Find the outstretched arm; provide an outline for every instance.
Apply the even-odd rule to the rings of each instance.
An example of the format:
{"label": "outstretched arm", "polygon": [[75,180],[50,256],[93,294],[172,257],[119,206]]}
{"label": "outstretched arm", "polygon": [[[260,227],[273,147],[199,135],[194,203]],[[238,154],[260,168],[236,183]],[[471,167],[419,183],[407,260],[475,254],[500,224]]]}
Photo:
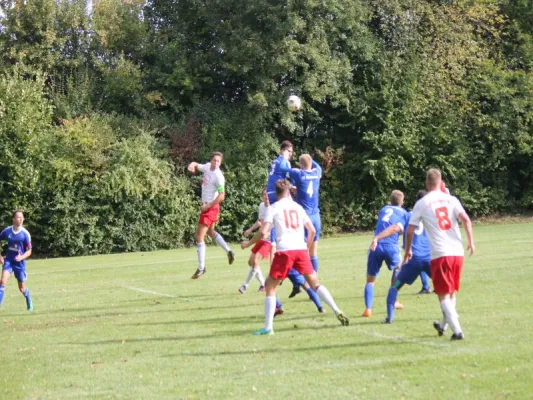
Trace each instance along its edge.
{"label": "outstretched arm", "polygon": [[397,224],[390,226],[380,233],[373,238],[370,248],[371,251],[375,251],[376,248],[379,241],[380,240],[384,239],[393,235],[397,233],[401,233],[403,230],[401,226]]}
{"label": "outstretched arm", "polygon": [[406,233],[406,241],[405,248],[404,261],[402,262],[407,263],[412,257],[412,242],[414,234],[415,229],[416,230],[417,226],[415,225],[409,225]]}

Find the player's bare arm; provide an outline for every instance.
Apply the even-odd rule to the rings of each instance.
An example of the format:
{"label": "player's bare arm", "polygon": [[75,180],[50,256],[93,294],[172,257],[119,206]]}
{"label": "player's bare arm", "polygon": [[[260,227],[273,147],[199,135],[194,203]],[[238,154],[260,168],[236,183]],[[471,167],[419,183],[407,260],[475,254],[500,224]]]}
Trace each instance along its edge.
{"label": "player's bare arm", "polygon": [[255,231],[261,227],[263,222],[263,219],[258,219],[255,223],[244,232],[244,236],[248,237]]}
{"label": "player's bare arm", "polygon": [[242,241],[241,244],[241,248],[244,249],[253,245],[258,242],[258,241],[268,237],[272,224],[267,222],[267,223],[262,224],[261,229],[257,231],[255,235],[248,241]]}
{"label": "player's bare arm", "polygon": [[470,256],[474,255],[475,251],[475,247],[474,243],[472,225],[471,221],[469,217],[466,213],[462,213],[458,216],[464,226],[465,231],[467,235],[467,250],[469,250],[470,254]]}
{"label": "player's bare arm", "polygon": [[206,211],[212,207],[217,204],[219,204],[225,200],[225,192],[219,192],[216,198],[210,202],[203,204],[200,207],[201,212],[205,212]]}
{"label": "player's bare arm", "polygon": [[309,251],[313,245],[314,238],[316,233],[316,230],[314,226],[311,221],[307,221],[305,224],[305,227],[307,231],[307,247]]}
{"label": "player's bare arm", "polygon": [[381,240],[391,236],[397,233],[402,233],[403,229],[400,225],[396,224],[387,228],[379,234],[374,237],[371,243],[370,250],[374,252],[377,247],[379,240]]}
{"label": "player's bare arm", "polygon": [[[31,248],[24,253],[22,255],[18,255],[15,257],[15,261],[19,262],[26,259],[31,256],[32,252]],[[2,263],[3,265],[3,262]]]}
{"label": "player's bare arm", "polygon": [[189,172],[193,173],[193,174],[197,171],[198,167],[198,163],[196,162],[191,162],[188,166],[187,168]]}
{"label": "player's bare arm", "polygon": [[406,237],[405,251],[403,263],[407,263],[412,257],[412,244],[414,233],[417,227],[416,225],[411,225],[411,223],[408,227]]}

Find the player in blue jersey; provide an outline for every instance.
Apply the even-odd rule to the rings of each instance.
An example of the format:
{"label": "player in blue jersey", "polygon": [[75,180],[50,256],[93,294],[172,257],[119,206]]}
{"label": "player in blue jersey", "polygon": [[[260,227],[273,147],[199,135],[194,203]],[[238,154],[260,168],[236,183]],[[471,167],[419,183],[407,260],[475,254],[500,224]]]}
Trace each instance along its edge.
{"label": "player in blue jersey", "polygon": [[[362,317],[372,317],[372,306],[374,294],[374,285],[384,260],[388,267],[393,273],[393,280],[397,274],[401,265],[400,249],[398,243],[398,233],[380,241],[374,250],[369,250],[368,254],[367,269],[367,281],[364,292],[365,304],[366,307]],[[389,227],[396,224],[400,226],[402,231],[404,230],[404,218],[406,211],[402,207],[404,199],[404,194],[398,190],[394,190],[391,195],[391,199],[390,204],[383,207],[378,214],[378,219],[375,231],[375,237]],[[404,307],[398,303],[397,308]]]}
{"label": "player in blue jersey", "polygon": [[[401,267],[400,271],[395,280],[390,287],[387,298],[387,316],[382,323],[392,323],[394,319],[394,312],[399,290],[406,284],[410,285],[414,283],[418,276],[424,273],[430,277],[430,244],[421,221],[414,232],[412,247],[413,256],[409,261]],[[404,243],[403,247],[405,248],[405,230],[400,227],[401,226],[397,224],[389,227],[373,238],[371,246],[371,250],[378,246],[379,241],[396,234],[403,232]],[[411,212],[406,212],[404,219],[403,227],[407,227],[411,216]],[[424,190],[420,190],[417,195],[416,199],[417,201],[424,197],[428,192]]]}
{"label": "player in blue jersey", "polygon": [[[296,191],[295,199],[297,203],[301,205],[310,219],[316,231],[313,243],[309,250],[310,258],[315,272],[318,272],[318,240],[320,236],[321,228],[321,222],[319,210],[319,195],[320,183],[322,175],[322,169],[319,164],[314,161],[309,154],[304,154],[299,157],[299,161],[301,169],[297,168],[287,169],[281,167],[281,171],[287,171]],[[320,313],[324,311],[319,297],[305,281],[305,278],[296,269],[291,269],[288,276],[294,286],[289,298],[296,296],[300,291],[300,287],[303,286],[311,300],[315,303]],[[307,237],[307,230],[305,232]]]}
{"label": "player in blue jersey", "polygon": [[289,141],[283,141],[280,147],[280,152],[278,156],[272,162],[270,167],[268,179],[266,188],[270,205],[272,205],[277,201],[276,194],[276,182],[281,179],[286,179],[288,170],[291,168],[290,162],[293,152],[293,144]]}
{"label": "player in blue jersey", "polygon": [[13,225],[6,228],[0,233],[0,241],[7,241],[7,252],[4,256],[0,256],[0,262],[3,266],[0,284],[0,305],[2,303],[5,291],[5,287],[11,274],[14,273],[17,280],[19,289],[26,299],[27,310],[32,311],[33,309],[32,301],[29,290],[25,286],[26,276],[26,265],[25,261],[32,253],[31,237],[28,231],[22,226],[24,219],[23,210],[15,210],[13,214]]}

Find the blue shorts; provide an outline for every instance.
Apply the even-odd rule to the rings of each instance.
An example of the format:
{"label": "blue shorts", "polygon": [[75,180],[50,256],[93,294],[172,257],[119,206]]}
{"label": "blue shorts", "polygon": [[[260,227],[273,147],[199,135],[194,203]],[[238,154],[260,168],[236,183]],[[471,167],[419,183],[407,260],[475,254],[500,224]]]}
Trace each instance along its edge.
{"label": "blue shorts", "polygon": [[[309,217],[316,231],[315,236],[313,242],[317,242],[320,236],[321,230],[321,222],[320,213],[315,213],[317,214],[309,215]],[[305,230],[305,232],[304,236],[306,241],[307,241],[307,230]]]}
{"label": "blue shorts", "polygon": [[430,277],[430,259],[420,259],[412,258],[408,263],[403,265],[398,275],[397,280],[403,284],[407,284],[409,285],[413,284],[420,274],[422,272],[426,272]]}
{"label": "blue shorts", "polygon": [[26,271],[25,263],[23,262],[10,261],[6,259],[5,260],[3,266],[3,271],[9,271],[10,274],[14,274],[18,282],[25,282],[27,278]]}
{"label": "blue shorts", "polygon": [[391,270],[395,267],[401,265],[400,249],[398,245],[386,244],[378,244],[378,245],[375,251],[369,250],[368,254],[367,269],[367,275],[372,276],[378,276],[381,267],[384,260],[389,270]]}

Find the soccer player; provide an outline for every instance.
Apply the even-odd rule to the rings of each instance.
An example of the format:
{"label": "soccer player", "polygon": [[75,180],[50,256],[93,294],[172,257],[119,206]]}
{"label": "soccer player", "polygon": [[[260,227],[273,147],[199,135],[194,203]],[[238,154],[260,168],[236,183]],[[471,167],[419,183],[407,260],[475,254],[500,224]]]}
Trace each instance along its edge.
{"label": "soccer player", "polygon": [[[318,273],[318,241],[321,231],[321,222],[319,208],[319,195],[320,183],[322,175],[322,169],[319,164],[314,161],[309,154],[303,154],[299,158],[301,168],[284,169],[282,166],[281,171],[287,171],[296,189],[295,201],[301,205],[309,217],[315,229],[315,236],[311,248],[309,249],[310,259],[314,270]],[[309,297],[315,304],[319,312],[324,312],[322,305],[318,296],[306,282],[303,276],[296,269],[291,269],[288,276],[294,286],[289,298],[296,296],[300,291],[300,286],[304,287]],[[306,236],[308,231],[305,231]]]}
{"label": "soccer player", "polygon": [[[260,261],[264,258],[270,257],[271,244],[270,241],[270,234],[267,238],[259,240],[252,249],[248,264],[251,267],[244,283],[238,290],[241,294],[245,293],[252,279],[256,277],[260,285],[259,291],[264,291],[264,279],[260,267]],[[244,235],[248,237],[256,230],[261,227],[269,205],[266,189],[263,193],[263,202],[260,203],[258,213],[258,219],[251,227],[244,232]],[[251,245],[249,240],[241,242],[241,248],[244,249]]]}
{"label": "soccer player", "polygon": [[224,239],[219,233],[215,231],[215,225],[218,219],[220,208],[220,204],[225,198],[225,179],[220,168],[223,157],[222,153],[218,152],[212,152],[210,162],[203,164],[199,164],[196,162],[191,162],[188,166],[188,170],[192,173],[199,171],[203,173],[202,191],[201,196],[202,204],[199,209],[201,213],[199,219],[196,232],[196,238],[198,258],[198,268],[190,279],[197,279],[201,276],[206,273],[205,260],[206,249],[204,240],[206,233],[221,246],[227,254],[230,266],[234,260],[234,254]]}
{"label": "soccer player", "polygon": [[[366,307],[362,317],[371,317],[375,282],[384,260],[389,270],[393,270],[392,281],[395,278],[399,271],[401,263],[400,249],[398,243],[398,232],[384,239],[379,242],[375,249],[368,252],[367,271],[367,281],[364,292],[365,304]],[[375,237],[390,226],[397,225],[403,230],[403,223],[406,210],[402,208],[404,198],[404,194],[398,190],[394,190],[391,195],[391,199],[390,204],[383,207],[378,214],[378,220],[375,231]],[[401,304],[397,303],[396,308],[404,308]]]}
{"label": "soccer player", "polygon": [[287,174],[291,167],[289,159],[292,157],[293,151],[293,144],[289,141],[282,141],[280,148],[280,152],[278,156],[272,161],[270,169],[266,188],[270,205],[272,205],[277,201],[276,192],[276,184],[278,180],[287,178]]}
{"label": "soccer player", "polygon": [[[382,323],[392,323],[394,319],[394,312],[399,290],[406,284],[410,285],[413,284],[417,277],[423,273],[427,276],[430,274],[430,249],[428,240],[422,223],[421,221],[414,232],[412,248],[413,256],[410,261],[402,266],[398,275],[392,283],[387,296],[387,316]],[[379,241],[395,234],[404,233],[404,247],[405,245],[405,231],[401,225],[397,224],[390,226],[379,234],[375,236],[371,244],[370,250],[374,251],[378,245]],[[408,226],[411,215],[411,212],[406,212],[403,227]],[[416,199],[417,201],[426,195],[426,191],[422,190],[418,192]]]}
{"label": "soccer player", "polygon": [[19,289],[26,299],[27,311],[33,311],[33,305],[29,290],[25,285],[27,276],[26,271],[26,259],[31,256],[32,252],[31,236],[29,232],[23,227],[24,215],[22,210],[15,210],[13,214],[13,225],[6,228],[0,233],[0,241],[7,241],[7,252],[4,257],[0,255],[0,262],[3,266],[0,284],[0,305],[2,303],[5,291],[5,287],[11,274],[14,273],[17,280]]}
{"label": "soccer player", "polygon": [[441,172],[437,169],[428,169],[426,177],[426,187],[429,193],[415,204],[407,230],[404,262],[407,263],[413,256],[412,248],[414,232],[422,221],[430,243],[431,262],[430,267],[435,293],[437,293],[444,318],[439,322],[434,322],[434,326],[440,336],[443,336],[447,322],[453,331],[452,340],[463,340],[464,336],[459,322],[459,318],[456,308],[456,293],[459,289],[461,273],[464,259],[464,250],[459,227],[459,220],[463,223],[467,236],[467,248],[472,256],[475,251],[474,241],[471,221],[460,202],[457,198],[441,191]]}
{"label": "soccer player", "polygon": [[[252,239],[253,243],[261,237],[265,238],[273,225],[276,231],[277,251],[271,266],[269,275],[265,283],[266,288],[265,307],[265,326],[253,334],[258,335],[273,334],[273,321],[276,303],[276,289],[280,282],[286,278],[291,266],[301,272],[309,284],[318,294],[333,310],[338,320],[345,326],[349,324],[349,320],[338,307],[326,287],[320,284],[311,263],[308,250],[314,241],[315,230],[309,218],[301,206],[292,200],[289,190],[290,184],[287,180],[283,179],[276,182],[276,193],[278,200],[274,205],[270,206],[260,231]],[[308,230],[307,243],[304,239],[304,228]]]}

